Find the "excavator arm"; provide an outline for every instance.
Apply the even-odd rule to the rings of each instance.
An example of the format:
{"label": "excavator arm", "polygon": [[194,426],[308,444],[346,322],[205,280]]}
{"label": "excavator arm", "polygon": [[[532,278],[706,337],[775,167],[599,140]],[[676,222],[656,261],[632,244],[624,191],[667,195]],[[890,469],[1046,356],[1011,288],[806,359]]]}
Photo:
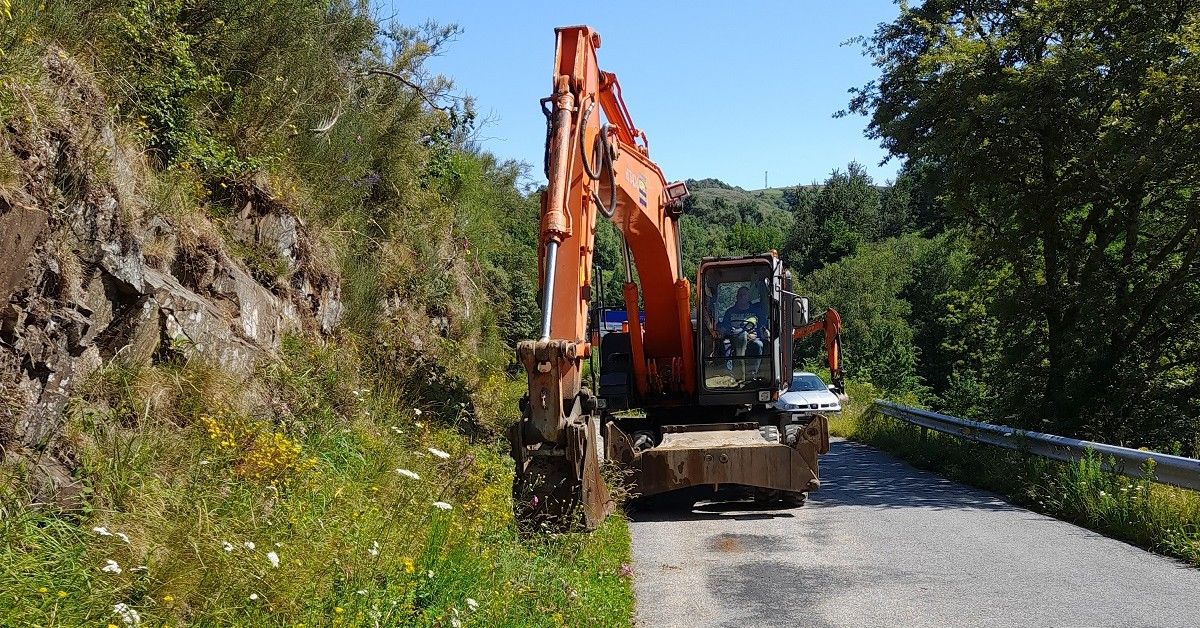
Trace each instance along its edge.
{"label": "excavator arm", "polygon": [[[633,384],[638,395],[688,393],[695,384],[686,374],[694,369],[693,329],[690,314],[690,284],[682,274],[677,220],[687,189],[683,183],[668,184],[658,166],[650,160],[645,134],[636,128],[624,102],[616,75],[600,71],[596,58],[600,36],[585,26],[558,28],[553,94],[542,102],[548,121],[546,168],[548,184],[542,195],[539,268],[543,314],[540,340],[520,343],[517,354],[529,373],[532,437],[555,442],[564,421],[569,420],[571,403],[581,392],[580,366],[592,349],[585,336],[592,291],[592,260],[597,219],[602,214],[612,221],[625,244],[626,278],[623,294],[630,320],[638,320],[639,300],[646,327],[630,326]],[[633,281],[631,263],[636,267],[642,290]],[[609,123],[602,126],[601,111]]]}
{"label": "excavator arm", "polygon": [[845,397],[845,388],[844,375],[841,362],[842,349],[841,344],[841,316],[834,308],[828,308],[825,312],[817,317],[807,324],[794,329],[793,336],[794,340],[800,340],[820,331],[824,332],[824,344],[831,382],[835,393],[841,397]]}
{"label": "excavator arm", "polygon": [[[645,325],[629,325],[633,390],[639,397],[682,395],[693,393],[695,363],[690,305],[690,284],[682,273],[678,220],[687,189],[683,183],[668,184],[657,164],[650,160],[646,135],[636,128],[624,102],[616,75],[599,70],[596,54],[601,38],[587,26],[556,28],[556,50],[551,95],[541,101],[547,122],[545,167],[548,184],[541,198],[539,273],[542,313],[540,339],[519,342],[516,355],[528,374],[528,393],[523,405],[523,417],[510,434],[519,477],[528,476],[531,465],[551,476],[557,473],[582,486],[584,518],[603,518],[603,483],[591,479],[593,461],[587,454],[599,437],[594,396],[581,386],[581,365],[593,348],[586,337],[588,313],[593,292],[592,265],[597,219],[602,215],[611,220],[622,239],[626,273],[623,295],[630,321],[639,321],[639,311],[645,314]],[[632,265],[636,267],[641,289],[634,283]],[[588,496],[589,487],[598,482],[597,495]]]}

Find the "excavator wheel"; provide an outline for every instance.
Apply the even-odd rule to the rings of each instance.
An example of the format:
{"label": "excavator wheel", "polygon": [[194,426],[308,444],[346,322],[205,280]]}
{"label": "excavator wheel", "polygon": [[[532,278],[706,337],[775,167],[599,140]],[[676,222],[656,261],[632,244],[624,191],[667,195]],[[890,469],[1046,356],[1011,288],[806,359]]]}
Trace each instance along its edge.
{"label": "excavator wheel", "polygon": [[807,498],[807,492],[802,492],[782,491],[781,502],[792,507],[798,507],[803,506]]}
{"label": "excavator wheel", "polygon": [[781,491],[777,490],[762,488],[753,488],[753,500],[756,505],[768,505],[779,499]]}
{"label": "excavator wheel", "polygon": [[788,424],[784,426],[784,433],[781,442],[786,445],[794,447],[798,441],[803,428],[803,426],[796,424]]}
{"label": "excavator wheel", "polygon": [[781,490],[758,488],[753,489],[753,500],[756,505],[764,506],[776,503],[780,503],[792,507],[797,507],[802,506],[805,502],[807,497],[807,493]]}

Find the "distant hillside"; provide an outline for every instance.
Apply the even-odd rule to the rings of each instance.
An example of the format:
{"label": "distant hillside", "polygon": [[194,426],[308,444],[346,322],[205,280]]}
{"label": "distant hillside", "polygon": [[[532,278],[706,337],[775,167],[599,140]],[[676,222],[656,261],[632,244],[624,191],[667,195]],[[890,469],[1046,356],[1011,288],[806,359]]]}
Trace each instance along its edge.
{"label": "distant hillside", "polygon": [[729,227],[738,222],[755,221],[762,225],[774,225],[785,231],[792,221],[790,198],[797,188],[768,188],[760,190],[747,190],[726,184],[716,179],[707,178],[698,180],[692,179],[686,180],[691,194],[685,205],[685,213],[705,223]]}

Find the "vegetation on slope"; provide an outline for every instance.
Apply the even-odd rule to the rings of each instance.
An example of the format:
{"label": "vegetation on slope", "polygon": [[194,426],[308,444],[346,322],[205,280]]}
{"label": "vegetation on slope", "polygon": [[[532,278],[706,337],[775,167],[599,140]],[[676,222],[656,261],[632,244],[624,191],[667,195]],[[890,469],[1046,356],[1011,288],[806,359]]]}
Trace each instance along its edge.
{"label": "vegetation on slope", "polygon": [[237,384],[220,371],[195,363],[173,363],[140,370],[108,367],[73,408],[68,437],[74,441],[86,490],[84,511],[68,515],[6,503],[0,518],[0,622],[5,625],[120,625],[134,615],[144,624],[335,625],[608,625],[625,623],[633,608],[627,575],[628,531],[618,517],[594,534],[518,538],[511,516],[511,464],[502,445],[468,443],[450,417],[412,402],[413,394],[380,379],[346,347],[319,346],[293,339],[279,363],[264,365],[252,384],[267,390],[269,403],[288,408],[285,422],[269,424],[237,408]]}
{"label": "vegetation on slope", "polygon": [[[0,19],[0,137],[3,147],[61,130],[78,117],[111,120],[116,144],[139,157],[112,173],[97,166],[71,175],[86,186],[118,176],[134,178],[123,212],[150,259],[155,240],[137,229],[156,217],[197,236],[206,251],[238,260],[268,289],[286,289],[278,252],[248,248],[231,235],[246,200],[265,198],[300,217],[316,243],[310,259],[340,278],[345,313],[336,332],[287,338],[277,359],[263,360],[250,376],[236,377],[203,360],[167,350],[143,367],[110,362],[75,395],[55,444],[70,458],[84,494],[68,506],[29,501],[27,466],[0,465],[0,624],[546,625],[625,624],[632,613],[627,530],[618,517],[596,534],[518,539],[511,517],[511,468],[501,434],[514,417],[520,386],[505,376],[513,340],[527,336],[533,323],[536,204],[515,187],[522,168],[471,149],[474,116],[470,101],[451,96],[449,80],[425,73],[421,63],[453,38],[456,29],[429,24],[415,28],[378,24],[360,3],[340,1],[115,0],[84,2],[15,0]],[[73,60],[85,70],[84,87],[103,93],[95,111],[65,111],[43,68],[49,57]],[[0,179],[0,196],[16,192],[21,180]],[[0,149],[0,159],[18,163],[22,156]]]}

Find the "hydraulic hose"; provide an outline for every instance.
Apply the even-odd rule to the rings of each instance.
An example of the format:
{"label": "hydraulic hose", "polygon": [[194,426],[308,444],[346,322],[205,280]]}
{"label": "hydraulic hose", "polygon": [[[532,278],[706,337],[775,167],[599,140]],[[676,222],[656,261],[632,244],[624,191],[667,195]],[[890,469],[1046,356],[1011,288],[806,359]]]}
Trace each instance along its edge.
{"label": "hydraulic hose", "polygon": [[612,166],[612,157],[608,137],[608,129],[607,125],[602,126],[598,132],[596,141],[593,145],[593,154],[593,159],[601,167],[599,172],[593,171],[593,163],[589,161],[588,152],[585,141],[585,133],[588,121],[596,103],[595,99],[589,96],[588,106],[584,108],[579,125],[578,140],[580,151],[580,156],[584,171],[591,181],[598,181],[606,166],[610,177],[610,197],[609,202],[606,206],[595,191],[591,192],[591,197],[599,212],[607,218],[611,218],[614,212],[617,198],[615,170]]}

